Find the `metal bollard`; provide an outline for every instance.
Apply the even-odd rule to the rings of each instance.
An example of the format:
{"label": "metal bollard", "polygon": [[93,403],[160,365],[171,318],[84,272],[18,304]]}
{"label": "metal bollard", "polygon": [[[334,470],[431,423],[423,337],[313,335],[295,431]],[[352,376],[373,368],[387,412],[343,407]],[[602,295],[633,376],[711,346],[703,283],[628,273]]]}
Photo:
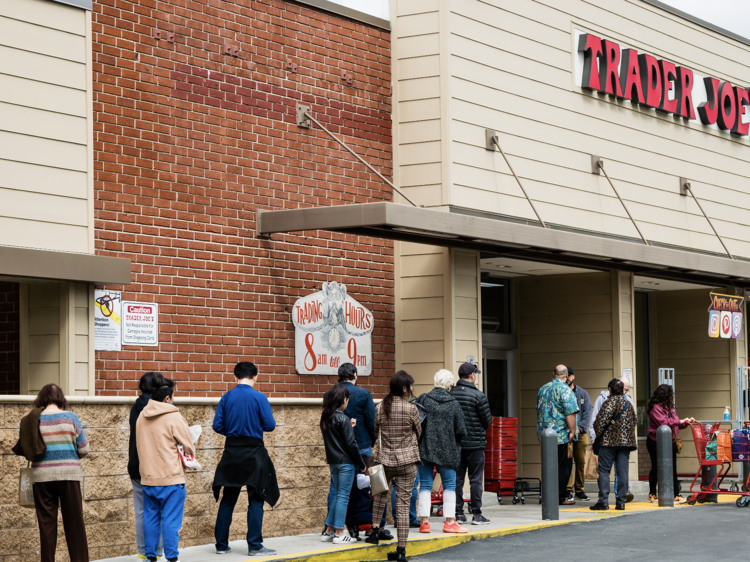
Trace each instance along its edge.
{"label": "metal bollard", "polygon": [[542,516],[543,520],[559,520],[559,493],[558,470],[558,439],[557,434],[552,428],[548,428],[542,431],[541,440],[542,500]]}
{"label": "metal bollard", "polygon": [[657,461],[658,483],[658,503],[659,507],[674,507],[674,488],[672,458],[673,449],[672,438],[672,430],[669,426],[663,425],[657,429]]}

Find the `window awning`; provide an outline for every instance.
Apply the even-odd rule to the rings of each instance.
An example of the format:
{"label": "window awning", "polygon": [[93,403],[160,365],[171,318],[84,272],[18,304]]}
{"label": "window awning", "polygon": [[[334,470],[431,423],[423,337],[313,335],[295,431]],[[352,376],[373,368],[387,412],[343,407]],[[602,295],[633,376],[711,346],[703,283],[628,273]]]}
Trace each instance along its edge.
{"label": "window awning", "polygon": [[0,277],[7,277],[19,279],[39,279],[93,283],[99,285],[122,285],[131,283],[131,260],[122,258],[116,258],[92,255],[16,247],[0,246]]}
{"label": "window awning", "polygon": [[311,230],[324,230],[357,235],[449,247],[472,249],[491,255],[506,256],[526,260],[567,265],[593,269],[630,271],[650,276],[718,286],[727,285],[750,288],[750,261],[736,260],[716,255],[653,245],[608,236],[568,231],[450,212],[439,211],[386,202],[371,203],[272,211],[258,210],[257,227],[259,236]]}

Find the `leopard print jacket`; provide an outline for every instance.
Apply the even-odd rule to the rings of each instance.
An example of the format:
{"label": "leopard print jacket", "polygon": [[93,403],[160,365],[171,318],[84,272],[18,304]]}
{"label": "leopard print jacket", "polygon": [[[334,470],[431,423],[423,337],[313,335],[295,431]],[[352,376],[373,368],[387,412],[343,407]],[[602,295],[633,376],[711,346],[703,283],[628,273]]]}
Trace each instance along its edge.
{"label": "leopard print jacket", "polygon": [[[601,439],[601,447],[625,447],[633,450],[637,450],[637,415],[632,406],[624,396],[609,396],[601,406],[594,424],[594,429],[597,439]],[[603,435],[611,420],[619,414],[627,404],[627,408],[607,432]]]}

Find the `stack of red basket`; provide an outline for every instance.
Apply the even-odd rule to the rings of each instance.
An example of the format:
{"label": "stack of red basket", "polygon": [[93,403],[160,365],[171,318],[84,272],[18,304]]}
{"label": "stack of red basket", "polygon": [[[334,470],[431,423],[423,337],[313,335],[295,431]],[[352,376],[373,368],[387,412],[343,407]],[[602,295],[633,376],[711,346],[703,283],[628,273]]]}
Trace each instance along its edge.
{"label": "stack of red basket", "polygon": [[493,417],[491,425],[486,434],[487,442],[485,453],[485,469],[484,473],[485,485],[485,491],[494,492],[501,496],[511,496],[517,474],[517,418]]}

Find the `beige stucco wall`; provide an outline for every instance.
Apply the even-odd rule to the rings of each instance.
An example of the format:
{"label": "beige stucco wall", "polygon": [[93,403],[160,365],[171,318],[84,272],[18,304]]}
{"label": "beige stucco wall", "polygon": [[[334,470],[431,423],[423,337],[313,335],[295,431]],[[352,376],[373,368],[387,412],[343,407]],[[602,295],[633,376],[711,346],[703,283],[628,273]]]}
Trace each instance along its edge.
{"label": "beige stucco wall", "polygon": [[591,173],[591,154],[599,155],[646,238],[661,243],[723,253],[722,248],[694,201],[679,194],[679,177],[686,177],[733,254],[750,257],[750,189],[748,185],[750,140],[622,101],[586,91],[575,85],[575,30],[586,31],[710,76],[744,87],[750,82],[747,46],[637,0],[608,0],[596,3],[573,0],[392,0],[395,170],[397,181],[418,203],[437,208],[456,207],[535,220],[535,215],[499,153],[485,151],[485,128],[498,131],[499,140],[543,219],[551,223],[639,239],[638,234],[605,178]]}
{"label": "beige stucco wall", "polygon": [[[92,450],[82,461],[84,510],[91,560],[136,554],[132,490],[127,470],[130,404],[73,404],[70,409],[80,418]],[[320,405],[271,405],[277,426],[274,432],[266,434],[265,442],[276,468],[282,498],[272,511],[266,504],[263,533],[265,537],[295,535],[319,531],[325,517],[329,476],[319,426]],[[26,464],[10,450],[17,440],[20,419],[31,409],[28,404],[4,403],[0,398],[0,510],[2,514],[0,534],[0,562],[34,562],[40,545],[34,510],[17,506],[19,468]],[[180,547],[213,543],[215,519],[218,505],[214,500],[211,489],[215,468],[222,454],[224,439],[211,430],[215,406],[210,404],[177,404],[189,424],[203,426],[203,433],[197,444],[197,458],[204,470],[186,474],[187,495]],[[235,511],[229,540],[243,539],[246,532],[247,495],[242,493]],[[63,562],[68,556],[61,526],[57,557]]]}
{"label": "beige stucco wall", "polygon": [[0,245],[6,245],[84,253],[94,253],[93,194],[93,145],[91,45],[91,12],[46,0],[3,0],[0,7]]}

